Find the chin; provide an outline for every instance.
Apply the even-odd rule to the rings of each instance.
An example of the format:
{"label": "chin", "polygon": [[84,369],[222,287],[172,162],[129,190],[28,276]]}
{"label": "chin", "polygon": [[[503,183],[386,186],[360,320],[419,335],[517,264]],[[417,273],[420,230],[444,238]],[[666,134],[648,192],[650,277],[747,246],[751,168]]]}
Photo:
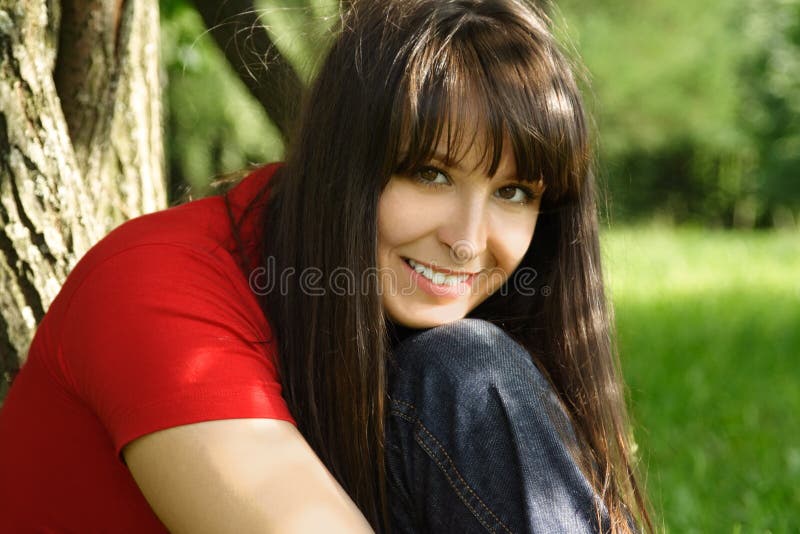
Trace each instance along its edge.
{"label": "chin", "polygon": [[386,313],[392,321],[400,325],[410,328],[419,329],[431,328],[453,322],[464,318],[468,314],[470,310],[464,309],[448,309],[444,306],[433,306],[415,310],[405,309],[396,310],[391,306],[386,306]]}

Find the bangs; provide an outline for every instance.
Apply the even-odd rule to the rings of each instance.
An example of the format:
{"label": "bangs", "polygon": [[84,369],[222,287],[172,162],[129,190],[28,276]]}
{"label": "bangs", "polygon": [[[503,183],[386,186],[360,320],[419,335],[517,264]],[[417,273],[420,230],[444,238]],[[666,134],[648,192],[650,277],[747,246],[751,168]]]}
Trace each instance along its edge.
{"label": "bangs", "polygon": [[395,173],[409,173],[428,163],[437,153],[446,165],[457,164],[474,145],[481,153],[480,165],[488,176],[495,176],[505,144],[511,142],[519,180],[530,182],[542,182],[552,200],[577,194],[588,168],[588,146],[584,115],[577,89],[566,61],[560,57],[550,41],[519,26],[500,26],[491,19],[471,14],[461,14],[457,17],[434,17],[420,32],[420,37],[409,54],[392,115],[392,130],[400,132],[394,151]]}

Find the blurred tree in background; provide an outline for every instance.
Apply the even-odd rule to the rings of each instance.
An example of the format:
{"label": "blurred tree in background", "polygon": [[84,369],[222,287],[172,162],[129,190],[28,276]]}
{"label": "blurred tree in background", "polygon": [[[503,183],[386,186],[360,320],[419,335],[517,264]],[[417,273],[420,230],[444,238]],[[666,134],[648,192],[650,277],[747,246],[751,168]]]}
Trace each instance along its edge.
{"label": "blurred tree in background", "polygon": [[749,42],[742,71],[743,78],[746,82],[743,104],[746,126],[756,154],[754,169],[756,187],[753,202],[756,212],[760,217],[770,213],[778,226],[791,225],[792,209],[796,217],[800,200],[800,0],[752,0],[747,4],[745,34]]}
{"label": "blurred tree in background", "polygon": [[612,192],[613,215],[623,220],[658,215],[669,220],[744,227],[780,225],[792,227],[800,204],[800,190],[797,179],[800,172],[800,3],[796,0],[708,0],[704,2],[642,2],[565,0],[559,3],[567,35],[575,43],[591,74],[596,117],[599,125],[603,171]]}
{"label": "blurred tree in background", "polygon": [[[274,115],[287,114],[280,122],[289,122],[294,113],[302,85],[308,82],[328,45],[332,20],[338,19],[338,1],[290,0],[255,2],[244,17],[237,15],[234,3],[228,2],[224,7],[229,14],[212,2],[168,0],[162,3],[162,24],[163,56],[168,82],[165,98],[167,110],[167,154],[170,173],[172,202],[177,202],[189,196],[206,194],[212,178],[240,170],[250,165],[281,159],[288,125],[276,125]],[[292,71],[288,77],[298,76],[298,80],[260,87],[274,81],[276,66],[287,60]],[[219,30],[218,43],[210,35]],[[260,33],[266,31],[267,47]],[[272,111],[273,119],[264,109]]]}
{"label": "blurred tree in background", "polygon": [[162,1],[162,55],[167,76],[167,84],[164,96],[167,146],[166,147],[171,203],[183,200],[188,196],[206,194],[212,177],[246,167],[251,163],[280,159],[283,148],[282,137],[263,109],[248,92],[206,30],[202,18],[191,5],[181,0]]}
{"label": "blurred tree in background", "polygon": [[[704,2],[638,2],[618,0],[563,0],[550,10],[565,42],[584,61],[591,85],[586,94],[599,129],[601,176],[610,189],[610,215],[615,222],[654,219],[730,227],[778,226],[798,227],[800,215],[800,0],[708,0]],[[167,70],[168,150],[173,202],[187,191],[195,195],[206,193],[210,178],[282,156],[283,138],[226,62],[191,4],[181,0],[162,2],[164,64]],[[330,26],[337,16],[335,0],[267,0],[255,3],[257,14],[276,46],[306,81],[313,73],[327,45]],[[240,50],[252,44],[252,28],[242,26],[226,46]]]}
{"label": "blurred tree in background", "polygon": [[747,146],[746,136],[737,123],[738,106],[741,99],[736,69],[742,43],[734,35],[731,25],[735,3],[728,0],[709,0],[705,2],[625,2],[606,0],[587,2],[569,0],[561,3],[565,26],[587,66],[595,95],[593,105],[600,132],[602,175],[608,182],[612,193],[613,215],[623,219],[657,214],[670,219],[685,220],[694,215],[711,222],[723,216],[740,195],[739,186],[723,183],[746,166],[741,149]]}

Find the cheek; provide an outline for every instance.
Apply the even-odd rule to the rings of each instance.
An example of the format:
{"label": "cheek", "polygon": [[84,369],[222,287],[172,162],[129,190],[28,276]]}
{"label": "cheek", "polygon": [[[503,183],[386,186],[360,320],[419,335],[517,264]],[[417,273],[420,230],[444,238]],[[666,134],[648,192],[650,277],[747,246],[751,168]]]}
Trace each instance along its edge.
{"label": "cheek", "polygon": [[385,248],[392,245],[397,239],[397,229],[401,228],[402,218],[399,211],[399,199],[388,190],[381,195],[378,206],[378,242],[379,248]]}
{"label": "cheek", "polygon": [[379,252],[384,253],[391,248],[404,245],[425,234],[431,225],[430,208],[412,189],[392,179],[382,193],[378,205],[378,244]]}
{"label": "cheek", "polygon": [[521,262],[530,245],[534,233],[537,217],[537,212],[533,210],[523,218],[518,217],[511,220],[505,220],[501,219],[498,223],[494,232],[496,247],[495,247],[498,264],[509,274],[514,271]]}

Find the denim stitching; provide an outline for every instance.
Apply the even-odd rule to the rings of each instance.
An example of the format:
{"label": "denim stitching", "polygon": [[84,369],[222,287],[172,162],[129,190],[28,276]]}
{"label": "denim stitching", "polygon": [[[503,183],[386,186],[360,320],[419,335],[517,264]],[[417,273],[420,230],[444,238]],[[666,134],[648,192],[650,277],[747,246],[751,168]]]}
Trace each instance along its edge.
{"label": "denim stitching", "polygon": [[403,405],[412,409],[413,410],[415,410],[415,405],[398,399],[392,399],[393,402],[399,404]]}
{"label": "denim stitching", "polygon": [[[432,434],[418,418],[414,418],[393,408],[390,413],[398,416],[410,423],[418,423],[420,428],[434,441],[437,447],[446,458],[450,466],[462,484],[475,498],[483,507],[506,532],[512,532],[482,500],[466,481],[455,466],[455,464],[446,451],[439,440]],[[436,456],[434,452],[422,442],[421,439],[416,440],[420,445],[437,464],[440,468],[453,489],[465,505],[476,517],[487,530],[494,533],[494,529],[481,518],[479,512],[473,509],[446,471],[447,469]],[[396,399],[392,399],[392,402],[409,408],[415,411],[415,407],[413,404]]]}
{"label": "denim stitching", "polygon": [[427,432],[434,441],[437,441],[437,446],[447,459],[450,465],[445,466],[433,450],[425,443],[424,438],[418,436],[417,443],[423,448],[439,467],[442,472],[447,479],[451,487],[456,493],[462,502],[473,514],[478,521],[490,532],[495,532],[495,529],[485,521],[481,514],[469,503],[467,499],[448,473],[448,467],[455,473],[468,492],[472,495],[506,532],[512,532],[489,508],[474,491],[464,480],[447,454],[438,442],[419,420],[418,422],[421,428]]}
{"label": "denim stitching", "polygon": [[402,409],[406,412],[410,412],[416,415],[416,409],[415,405],[407,402],[396,399],[392,399],[392,408],[397,410]]}
{"label": "denim stitching", "polygon": [[391,410],[389,414],[396,415],[407,421],[411,423],[415,423],[416,420],[412,417],[404,413],[395,410]]}
{"label": "denim stitching", "polygon": [[511,531],[488,506],[484,503],[480,497],[463,478],[463,477],[457,469],[455,464],[439,441],[420,420],[418,420],[419,426],[427,433],[444,455],[454,471],[458,476],[464,486],[469,490],[485,509],[495,520],[498,523],[508,532],[512,532]]}
{"label": "denim stitching", "polygon": [[494,529],[486,523],[479,512],[474,509],[464,497],[461,491],[457,488],[455,483],[447,472],[447,469],[436,456],[434,452],[428,447],[422,439],[417,439],[416,441],[420,446],[438,466],[451,487],[468,510],[472,512],[473,516],[486,528],[486,530],[493,533]]}

